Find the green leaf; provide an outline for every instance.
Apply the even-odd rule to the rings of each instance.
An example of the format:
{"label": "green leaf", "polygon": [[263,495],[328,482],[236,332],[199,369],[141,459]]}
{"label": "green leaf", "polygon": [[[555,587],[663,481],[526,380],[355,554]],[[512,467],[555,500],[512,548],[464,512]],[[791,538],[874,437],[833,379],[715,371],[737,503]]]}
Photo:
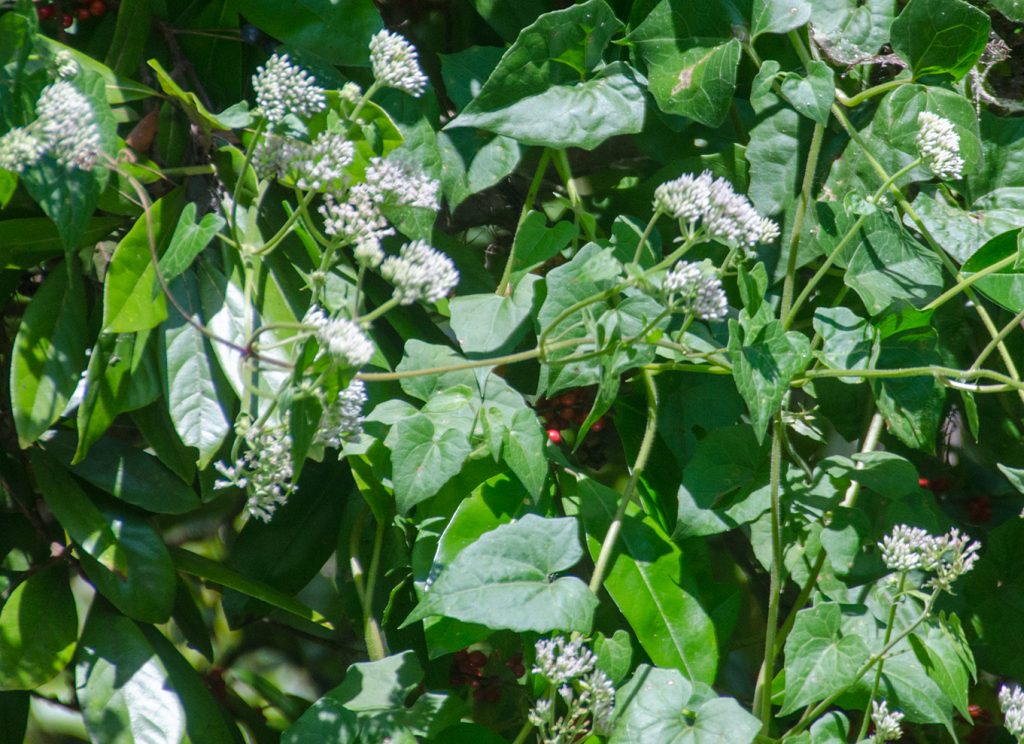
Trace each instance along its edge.
{"label": "green leaf", "polygon": [[399,513],[405,514],[417,504],[434,495],[453,476],[458,473],[472,449],[466,432],[457,428],[448,428],[437,425],[428,415],[420,414],[397,422],[389,434],[387,443],[391,451],[394,490]]}
{"label": "green leaf", "polygon": [[843,477],[857,482],[886,498],[898,499],[919,489],[917,468],[906,458],[891,452],[871,452],[855,453],[851,459],[839,456],[829,457],[822,461],[821,467],[833,477]]}
{"label": "green leaf", "polygon": [[[622,522],[621,535],[609,563],[611,567],[603,585],[629,624],[647,655],[657,666],[679,669],[688,680],[711,683],[716,677],[718,654],[715,627],[700,600],[700,591],[696,578],[689,569],[691,562],[650,517],[634,506]],[[592,558],[597,559],[621,498],[619,494],[589,479],[580,478],[578,482],[580,510],[587,536],[587,542]]]}
{"label": "green leaf", "polygon": [[86,350],[89,343],[85,291],[81,276],[73,266],[62,262],[54,267],[33,298],[22,318],[12,353],[11,372],[11,390],[12,412],[21,447],[29,446],[58,419],[78,384],[79,376],[86,363]]}
{"label": "green leaf", "polygon": [[558,222],[552,226],[548,226],[546,214],[531,210],[519,225],[514,239],[513,250],[515,255],[513,267],[514,275],[518,275],[544,263],[560,253],[578,235],[578,229],[575,224],[565,221]]}
{"label": "green leaf", "polygon": [[813,607],[799,611],[785,645],[785,667],[786,687],[781,715],[786,715],[805,705],[825,699],[832,694],[843,690],[856,681],[856,673],[872,653],[864,640],[855,634],[846,635],[841,632],[841,613],[839,603],[823,602]]}
{"label": "green leaf", "polygon": [[[872,325],[844,306],[835,308],[817,308],[814,313],[813,326],[816,333],[821,335],[823,340],[822,349],[814,353],[829,369],[867,369],[871,363],[874,352],[874,344],[877,333]],[[843,382],[856,385],[858,380],[850,378],[837,378]]]}
{"label": "green leaf", "polygon": [[[450,54],[440,54],[442,77],[447,95],[458,109],[462,109],[477,95],[489,76],[497,66],[505,50],[495,46],[471,46],[463,50]],[[528,20],[532,21],[537,16],[533,16]]]}
{"label": "green leaf", "polygon": [[734,744],[751,744],[760,730],[760,722],[731,698],[719,697],[708,685],[687,680],[676,670],[653,668],[647,665],[641,665],[627,684],[616,693],[617,719],[608,744],[634,744],[638,742],[657,742],[661,744],[717,744],[722,741]]}
{"label": "green leaf", "polygon": [[372,0],[347,0],[343,3],[326,0],[304,0],[285,6],[274,0],[238,0],[235,4],[236,10],[269,35],[299,49],[311,52],[332,64],[344,66],[368,66],[368,46],[371,36],[382,28],[383,23]]}
{"label": "green leaf", "polygon": [[189,313],[189,319],[183,318],[175,307],[170,310],[168,320],[160,329],[162,372],[167,407],[175,430],[183,443],[198,450],[198,466],[203,469],[213,460],[231,429],[230,418],[221,399],[228,396],[223,384],[218,387],[219,376],[212,361],[213,355],[209,340],[193,323],[203,323],[199,290],[193,272],[185,272],[169,288],[180,307]]}
{"label": "green leaf", "polygon": [[523,2],[509,3],[502,0],[471,0],[475,10],[506,42],[513,42],[522,29],[531,23],[548,8],[548,4],[542,0],[524,0]]}
{"label": "green leaf", "polygon": [[765,214],[774,214],[787,208],[797,193],[802,172],[801,161],[803,149],[801,134],[801,116],[774,93],[770,84],[779,74],[779,63],[768,59],[758,72],[752,85],[751,103],[760,118],[750,132],[750,139],[745,154],[750,170],[749,197],[759,211]]}
{"label": "green leaf", "polygon": [[741,53],[741,44],[733,37],[732,26],[738,19],[731,2],[699,7],[677,0],[661,0],[627,39],[634,46],[636,56],[646,66],[650,91],[661,109],[667,113],[683,115],[707,126],[717,126],[725,119],[735,91],[737,70]]}
{"label": "green leaf", "polygon": [[113,570],[93,557],[89,551],[78,556],[86,575],[101,594],[123,613],[142,622],[153,623],[166,622],[170,615],[176,591],[176,575],[170,556],[159,533],[146,521],[133,514],[120,513],[101,505],[99,512],[115,539],[118,561]]}
{"label": "green leaf", "polygon": [[200,507],[200,499],[190,486],[151,455],[121,440],[110,437],[102,439],[91,448],[89,457],[75,464],[70,463],[75,451],[73,441],[68,432],[60,432],[44,443],[44,449],[53,455],[75,475],[119,499],[152,512],[162,514],[181,514]]}
{"label": "green leaf", "polygon": [[68,572],[65,566],[55,564],[33,574],[17,585],[0,610],[0,690],[29,690],[43,685],[59,673],[72,659],[77,638],[78,624],[76,606],[68,582]]}
{"label": "green leaf", "polygon": [[815,0],[811,4],[811,21],[815,42],[822,46],[830,57],[840,63],[850,65],[865,55],[874,55],[889,39],[889,30],[895,14],[895,0]]}
{"label": "green leaf", "polygon": [[[588,0],[583,3],[542,15],[520,33],[516,41],[505,53],[477,95],[447,128],[474,126],[515,139],[524,144],[563,148],[573,146],[591,150],[610,136],[640,132],[644,113],[643,89],[629,65],[618,61],[596,70],[607,42],[623,27],[604,0]],[[588,80],[584,78],[590,71],[596,71]]]}
{"label": "green leaf", "polygon": [[182,211],[166,250],[158,262],[158,269],[163,274],[165,281],[169,283],[184,272],[192,262],[209,244],[226,223],[223,217],[213,212],[205,214],[197,225],[195,221],[196,207],[195,202],[188,202]]}
{"label": "green leaf", "polygon": [[[804,76],[797,73],[786,73],[783,77],[781,85],[782,94],[799,113],[823,125],[828,123],[832,104],[835,97],[835,88],[834,73],[828,65],[820,61],[811,61],[808,66],[808,74]],[[787,0],[784,5],[793,5]]]}
{"label": "green leaf", "polygon": [[785,332],[778,321],[770,322],[752,338],[747,338],[737,321],[730,320],[729,350],[737,387],[748,407],[755,435],[762,442],[772,417],[780,408],[784,396],[792,379],[805,369],[811,358],[809,341],[804,335],[793,331]]}
{"label": "green leaf", "polygon": [[942,291],[943,283],[942,265],[940,259],[930,250],[916,241],[891,218],[877,212],[862,227],[859,234],[860,241],[849,262],[844,278],[845,283],[859,295],[869,313],[876,316],[898,300],[904,300],[917,307],[925,305]]}
{"label": "green leaf", "polygon": [[831,568],[837,576],[844,577],[854,572],[857,560],[862,554],[864,545],[868,543],[871,532],[871,528],[868,517],[861,510],[839,506],[833,509],[831,520],[820,533],[821,546],[826,550]]}
{"label": "green leaf", "polygon": [[[977,281],[974,286],[991,300],[1014,313],[1024,310],[1024,272],[1012,264]],[[967,261],[963,266],[961,272],[964,278],[968,278],[996,263],[1018,253],[1023,233],[1019,228],[1002,233],[991,239],[979,248]]]}
{"label": "green leaf", "polygon": [[493,356],[511,352],[530,329],[529,321],[534,301],[536,285],[540,277],[530,275],[519,282],[511,296],[498,296],[494,294],[477,294],[453,298],[449,303],[452,328],[463,350],[468,353],[479,353]]}
{"label": "green leaf", "polygon": [[981,668],[994,674],[1015,678],[1024,677],[1024,616],[1018,610],[1024,600],[1024,575],[1019,568],[1024,557],[1024,520],[1010,519],[990,532],[985,541],[985,550],[972,571],[965,578],[958,592],[962,591],[966,610],[965,621],[970,631],[972,649]]}
{"label": "green leaf", "polygon": [[243,741],[236,728],[229,723],[200,676],[155,628],[142,629],[130,619],[114,612],[100,600],[93,604],[79,646],[76,662],[75,683],[83,717],[92,739],[113,744],[178,744],[186,733],[190,741],[239,744]]}
{"label": "green leaf", "polygon": [[909,64],[916,79],[926,75],[947,73],[959,80],[972,69],[984,50],[988,40],[991,23],[987,14],[961,0],[911,0],[892,24],[891,35],[893,50]]}
{"label": "green leaf", "polygon": [[[0,269],[29,269],[43,262],[63,255],[64,249],[58,228],[50,218],[36,217],[34,218],[19,218],[0,221],[0,243],[4,246],[0,261]],[[119,217],[94,217],[87,222],[76,245],[91,245],[103,239],[123,222]]]}
{"label": "green leaf", "polygon": [[405,621],[405,625],[436,615],[484,624],[491,628],[544,633],[557,630],[589,632],[597,599],[578,578],[568,576],[552,579],[552,575],[570,568],[582,558],[575,519],[546,519],[533,515],[527,515],[517,522],[497,527],[460,552],[451,563],[443,567],[421,601]]}
{"label": "green leaf", "polygon": [[512,471],[519,479],[532,497],[536,500],[541,494],[546,481],[549,467],[545,452],[547,438],[535,414],[530,409],[520,409],[513,414],[512,419],[505,432],[502,447],[502,457]]}
{"label": "green leaf", "polygon": [[931,618],[908,639],[917,657],[923,665],[929,676],[951,701],[965,720],[971,718],[968,705],[968,692],[976,672],[972,653],[959,620],[955,614],[947,618],[945,613],[941,613],[936,617]]}
{"label": "green leaf", "polygon": [[184,191],[179,188],[155,202],[148,213],[141,216],[117,246],[108,268],[104,286],[103,329],[108,332],[128,332],[145,330],[158,326],[167,316],[166,302],[156,278],[152,255],[160,256],[170,241],[184,204]]}
{"label": "green leaf", "polygon": [[991,0],[991,5],[1008,19],[1015,22],[1024,22],[1024,0]]}
{"label": "green leaf", "polygon": [[136,75],[145,50],[148,35],[138,31],[149,27],[151,23],[151,0],[123,0],[118,9],[114,34],[104,59],[105,64],[116,74],[128,76]]}
{"label": "green leaf", "polygon": [[812,10],[812,3],[807,0],[753,0],[751,31],[751,38],[754,39],[762,33],[771,33],[782,34],[804,25],[810,19]]}
{"label": "green leaf", "polygon": [[437,143],[443,163],[441,178],[443,191],[452,210],[471,196],[493,186],[513,172],[520,162],[521,148],[514,139],[498,135],[489,136],[467,129],[457,129],[450,132],[437,132]]}

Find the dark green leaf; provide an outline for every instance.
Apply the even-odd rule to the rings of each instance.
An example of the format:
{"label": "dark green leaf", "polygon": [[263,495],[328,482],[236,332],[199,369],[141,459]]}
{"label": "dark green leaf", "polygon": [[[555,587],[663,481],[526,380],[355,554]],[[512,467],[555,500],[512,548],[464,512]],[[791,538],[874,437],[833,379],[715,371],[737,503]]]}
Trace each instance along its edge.
{"label": "dark green leaf", "polygon": [[463,350],[468,353],[483,353],[493,356],[511,352],[530,329],[529,321],[534,300],[535,286],[541,277],[527,275],[516,287],[512,295],[500,297],[493,294],[478,294],[454,298],[449,303],[452,328]]}
{"label": "dark green leaf", "polygon": [[797,28],[807,23],[811,15],[813,3],[808,0],[753,0],[751,34],[753,39],[763,33],[771,33],[782,34]]}
{"label": "dark green leaf", "polygon": [[[822,61],[811,61],[806,76],[795,73],[786,73],[783,77],[781,85],[782,94],[799,113],[821,124],[827,124],[835,94],[835,84],[833,70]],[[792,5],[787,0],[786,5]]]}
{"label": "dark green leaf", "polygon": [[452,562],[443,568],[426,593],[424,598],[406,620],[405,625],[437,614],[469,622],[480,623],[492,628],[543,633],[555,630],[589,632],[597,599],[578,578],[566,576],[552,580],[552,576],[575,565],[582,556],[575,519],[544,519],[530,514],[516,522],[497,527],[460,552]]}
{"label": "dark green leaf", "polygon": [[[823,342],[821,351],[816,352],[816,356],[828,367],[834,369],[867,369],[872,361],[875,338],[878,334],[873,327],[846,307],[836,308],[820,308],[815,310],[813,324],[815,332],[822,336]],[[857,379],[839,378],[843,382],[857,384]]]}
{"label": "dark green leaf", "polygon": [[[47,260],[63,255],[64,249],[59,232],[54,222],[48,218],[28,218],[11,219],[0,221],[0,243],[4,246],[0,261],[0,269],[29,269]],[[96,243],[109,235],[114,228],[121,224],[122,220],[115,217],[94,217],[88,221],[76,245],[87,245]]]}
{"label": "dark green leaf", "polygon": [[[1014,313],[1024,310],[1024,272],[1010,265],[977,281],[975,287],[992,300]],[[1019,253],[1022,233],[1019,228],[1001,234],[991,239],[975,252],[962,267],[963,277],[968,278],[993,264]]]}
{"label": "dark green leaf", "polygon": [[548,227],[546,214],[532,210],[519,225],[514,239],[513,248],[515,258],[513,269],[516,274],[527,271],[551,259],[563,250],[578,235],[578,229],[573,223],[562,221]]}
{"label": "dark green leaf", "polygon": [[158,268],[168,283],[183,273],[190,265],[196,256],[204,250],[226,223],[223,217],[216,213],[211,212],[204,215],[198,224],[195,222],[196,206],[194,202],[189,202],[183,209],[165,252],[159,259]]}
{"label": "dark green leaf", "polygon": [[987,14],[961,0],[911,0],[892,24],[891,35],[893,50],[909,64],[916,79],[926,75],[947,73],[958,79],[967,74],[979,59],[988,41],[991,23]]}
{"label": "dark green leaf", "polygon": [[395,496],[399,512],[405,514],[418,503],[432,496],[453,476],[458,473],[472,449],[466,432],[457,428],[448,428],[438,425],[427,415],[420,414],[401,421],[390,432],[387,443],[391,451]]}

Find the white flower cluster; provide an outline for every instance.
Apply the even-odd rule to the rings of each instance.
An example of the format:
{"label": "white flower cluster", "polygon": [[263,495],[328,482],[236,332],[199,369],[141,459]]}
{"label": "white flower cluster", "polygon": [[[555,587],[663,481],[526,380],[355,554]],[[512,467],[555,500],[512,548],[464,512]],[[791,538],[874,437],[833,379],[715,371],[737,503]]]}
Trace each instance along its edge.
{"label": "white flower cluster", "polygon": [[62,79],[68,79],[77,75],[79,71],[79,66],[71,52],[65,49],[57,52],[54,61],[56,68],[57,76]]}
{"label": "white flower cluster", "polygon": [[872,740],[874,744],[882,744],[900,739],[902,735],[901,722],[904,716],[903,712],[888,710],[887,702],[872,701],[872,708],[871,717],[874,724],[874,735]]}
{"label": "white flower cluster", "polygon": [[936,177],[945,180],[956,180],[962,176],[964,161],[960,156],[960,139],[951,121],[930,112],[924,111],[918,114],[919,131],[916,138],[916,142],[923,160]]}
{"label": "white flower cluster", "polygon": [[262,138],[253,153],[253,165],[260,177],[271,177],[279,179],[291,178],[297,187],[304,190],[319,190],[338,185],[345,178],[345,168],[353,162],[355,153],[354,145],[338,132],[324,131],[310,144],[293,138],[269,134]]}
{"label": "white flower cluster", "polygon": [[704,320],[720,320],[728,314],[728,301],[720,279],[715,275],[706,273],[702,265],[694,262],[679,261],[665,277],[663,289],[666,294],[674,298],[681,310],[692,313],[697,317]]}
{"label": "white flower cluster", "polygon": [[278,423],[251,427],[239,432],[244,440],[245,451],[234,465],[229,466],[222,462],[215,463],[215,468],[224,477],[215,481],[214,488],[219,489],[235,486],[248,492],[247,509],[253,517],[268,522],[278,507],[284,504],[297,487],[293,482],[294,469],[291,452],[292,440],[288,432],[287,420]]}
{"label": "white flower cluster", "polygon": [[71,82],[61,79],[44,88],[36,104],[36,118],[29,126],[12,129],[0,138],[0,167],[17,172],[36,163],[45,154],[49,152],[62,166],[90,170],[95,166],[101,149],[101,137],[90,102]]}
{"label": "white flower cluster", "polygon": [[340,448],[348,440],[357,438],[361,435],[364,420],[363,408],[367,400],[365,385],[361,380],[353,380],[345,390],[341,391],[335,401],[323,411],[315,440],[327,447]]}
{"label": "white flower cluster", "polygon": [[424,91],[428,80],[420,68],[416,49],[402,36],[386,30],[382,30],[373,36],[370,42],[370,61],[375,80],[382,85],[400,90],[418,98]]}
{"label": "white flower cluster", "polygon": [[776,223],[760,215],[746,197],[735,192],[731,184],[723,178],[714,179],[708,170],[697,176],[687,174],[661,185],[656,189],[653,206],[656,211],[692,224],[700,220],[709,237],[720,240],[731,241],[748,251],[760,243],[769,243],[778,237],[779,229]]}
{"label": "white flower cluster", "polygon": [[1004,717],[1004,726],[1010,734],[1016,738],[1018,742],[1024,741],[1024,692],[1017,684],[1011,687],[1003,685],[1000,690],[998,696],[1000,707]]}
{"label": "white flower cluster", "polygon": [[355,368],[365,365],[373,357],[374,347],[357,323],[342,317],[329,318],[321,308],[313,305],[303,319],[303,323],[313,329],[322,349],[337,360]]}
{"label": "white flower cluster", "polygon": [[970,537],[953,528],[945,535],[933,536],[921,528],[898,525],[879,543],[884,564],[892,571],[905,572],[917,569],[936,574],[930,583],[941,590],[948,590],[957,579],[972,569],[978,557],[977,552],[980,548],[980,542],[971,542]]}
{"label": "white flower cluster", "polygon": [[558,718],[556,707],[550,697],[538,700],[529,712],[528,719],[537,729],[543,744],[566,744],[584,739],[589,733],[608,734],[614,708],[614,686],[605,673],[595,668],[596,658],[580,639],[568,641],[561,637],[550,640],[541,640],[536,643],[536,662],[532,672],[542,676],[557,689],[558,695],[566,707],[566,713]]}
{"label": "white flower cluster", "polygon": [[381,275],[394,285],[394,295],[402,305],[412,304],[420,300],[435,302],[447,296],[459,281],[459,274],[450,258],[420,239],[403,245],[398,256],[388,257],[380,266]]}
{"label": "white flower cluster", "polygon": [[407,164],[377,157],[371,160],[366,172],[366,183],[388,203],[401,206],[435,209],[439,207],[440,182]]}
{"label": "white flower cluster", "polygon": [[257,108],[272,128],[290,114],[303,118],[323,110],[326,106],[325,90],[316,85],[315,79],[306,71],[291,62],[287,54],[281,55],[274,53],[252,78],[252,82],[256,97]]}

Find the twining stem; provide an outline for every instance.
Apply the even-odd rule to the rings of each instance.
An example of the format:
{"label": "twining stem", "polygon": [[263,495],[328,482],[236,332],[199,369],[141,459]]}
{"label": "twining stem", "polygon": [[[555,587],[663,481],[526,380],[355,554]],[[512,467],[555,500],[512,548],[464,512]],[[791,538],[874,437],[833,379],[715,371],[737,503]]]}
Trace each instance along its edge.
{"label": "twining stem", "polygon": [[[545,148],[541,155],[523,205],[517,226],[517,232],[524,222],[536,199],[541,184],[551,158],[551,152],[550,148]],[[507,292],[514,264],[516,244],[514,239],[500,280],[495,293],[503,297]]]}
{"label": "twining stem", "polygon": [[655,209],[639,240],[633,259],[633,263],[639,263],[642,257],[643,250],[657,221],[662,214],[660,210]]}
{"label": "twining stem", "polygon": [[628,480],[622,494],[618,508],[603,540],[601,547],[589,585],[590,590],[594,593],[598,593],[606,576],[616,543],[620,533],[627,509],[633,498],[640,478],[647,464],[655,440],[657,425],[657,406],[658,400],[656,384],[652,373],[644,369],[641,374],[647,398],[647,418],[642,440]]}
{"label": "twining stem", "polygon": [[349,561],[354,586],[363,612],[365,640],[368,655],[371,660],[380,660],[387,655],[386,646],[379,626],[372,614],[372,592],[375,581],[373,562],[379,562],[380,546],[383,536],[383,523],[378,523],[374,544],[370,575],[366,577],[359,554],[359,542],[362,535],[362,529],[368,510],[364,510],[357,518],[352,528],[349,544]]}
{"label": "twining stem", "polygon": [[965,278],[960,278],[951,288],[922,308],[926,311],[935,310],[978,281],[1011,265],[1017,260],[1017,254],[1014,253]]}
{"label": "twining stem", "polygon": [[771,686],[777,653],[776,636],[782,589],[782,565],[783,555],[781,525],[781,502],[780,498],[782,457],[782,429],[781,414],[776,414],[773,420],[773,428],[771,444],[769,480],[772,558],[769,575],[770,580],[769,601],[766,622],[764,659],[759,674],[755,691],[753,708],[759,715],[762,725],[761,733],[767,735],[771,719]]}
{"label": "twining stem", "polygon": [[266,123],[265,119],[261,118],[254,131],[253,136],[245,151],[240,173],[236,174],[236,182],[232,194],[232,202],[230,206],[230,229],[237,243],[243,244],[243,238],[238,229],[237,216],[237,207],[241,192],[242,185],[245,179],[254,154],[255,148],[262,134]]}
{"label": "twining stem", "polygon": [[880,95],[900,86],[915,82],[912,78],[893,80],[881,83],[852,96],[848,96],[837,88],[836,91],[836,98],[844,107],[853,108],[871,98]]}
{"label": "twining stem", "polygon": [[530,721],[526,721],[521,728],[513,742],[513,744],[525,744],[529,735],[533,729],[533,725]]}
{"label": "twining stem", "polygon": [[597,239],[587,221],[583,217],[584,211],[582,201],[574,183],[566,150],[554,150],[553,162],[564,184],[578,224],[589,242]]}
{"label": "twining stem", "polygon": [[984,362],[1004,339],[1014,330],[1019,327],[1024,320],[1024,310],[1022,310],[1007,323],[990,341],[979,354],[970,368],[971,371],[979,369]]}
{"label": "twining stem", "polygon": [[[863,717],[857,741],[861,741],[866,735],[870,717],[869,713],[871,706],[877,695],[884,667],[884,657],[879,659],[869,698],[865,707],[865,713]],[[894,628],[898,603],[904,589],[907,576],[906,572],[901,572],[898,587],[889,610],[883,642],[883,646],[889,644]]]}
{"label": "twining stem", "polygon": [[780,306],[780,317],[786,320],[792,306],[798,250],[804,221],[810,200],[825,128],[823,124],[817,122],[813,131],[811,144],[805,167],[800,198],[794,218],[789,244],[789,250]]}
{"label": "twining stem", "polygon": [[400,298],[393,296],[372,311],[360,317],[360,323],[367,325],[379,317],[400,304]]}

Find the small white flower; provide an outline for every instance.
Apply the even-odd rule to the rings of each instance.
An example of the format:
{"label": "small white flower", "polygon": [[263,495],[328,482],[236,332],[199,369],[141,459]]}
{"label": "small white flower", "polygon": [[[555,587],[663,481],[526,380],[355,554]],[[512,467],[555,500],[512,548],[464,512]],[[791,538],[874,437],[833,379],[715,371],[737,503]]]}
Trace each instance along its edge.
{"label": "small white flower", "polygon": [[655,189],[654,204],[655,209],[676,219],[694,222],[700,219],[710,208],[710,190],[712,179],[710,172],[705,170],[699,177],[688,174],[662,184]]}
{"label": "small white flower", "polygon": [[279,423],[247,428],[239,433],[243,436],[245,451],[234,465],[229,466],[222,462],[215,463],[215,469],[225,478],[216,480],[213,488],[220,489],[235,486],[248,492],[247,509],[254,518],[268,522],[278,507],[284,504],[297,487],[293,482],[294,468],[291,454],[292,440],[288,432],[287,419]]}
{"label": "small white flower", "polygon": [[318,135],[314,142],[303,151],[302,156],[292,165],[297,172],[296,186],[301,189],[321,190],[342,180],[345,175],[345,168],[353,162],[355,153],[353,144],[341,133],[325,131]]}
{"label": "small white flower", "polygon": [[358,368],[369,362],[373,355],[375,349],[358,324],[346,318],[328,318],[322,309],[314,305],[306,314],[303,323],[313,328],[322,347],[334,358],[345,361],[349,366]]}
{"label": "small white flower", "polygon": [[902,525],[896,525],[890,534],[885,536],[879,546],[882,552],[882,560],[890,571],[905,572],[920,568],[923,563],[925,553],[930,547],[931,536],[924,529]]}
{"label": "small white flower", "polygon": [[395,205],[435,209],[439,207],[440,182],[417,169],[406,164],[374,157],[370,162],[366,172],[366,183],[378,192],[384,201]]}
{"label": "small white flower", "polygon": [[538,640],[535,645],[536,658],[532,673],[541,675],[553,684],[561,686],[585,675],[593,670],[596,664],[596,657],[584,644],[581,638],[567,641],[564,637],[559,636],[549,640],[545,639]]}
{"label": "small white flower", "polygon": [[415,97],[422,95],[428,82],[419,65],[417,50],[402,36],[386,30],[382,30],[373,36],[370,42],[370,58],[374,79],[383,85],[403,91]]}
{"label": "small white flower", "polygon": [[349,101],[351,103],[356,104],[361,99],[363,92],[358,84],[352,81],[345,83],[339,91],[339,97],[343,100]]}
{"label": "small white flower", "polygon": [[947,592],[957,579],[972,569],[978,558],[977,552],[981,543],[975,542],[955,528],[941,536],[933,536],[920,528],[898,525],[879,543],[883,561],[890,570],[902,572],[918,569],[935,574],[930,584]]}
{"label": "small white flower", "polygon": [[66,80],[60,80],[43,89],[36,106],[37,120],[32,126],[46,146],[47,150],[58,162],[66,167],[76,167],[83,170],[92,170],[101,150],[101,138],[92,107],[88,99]]}
{"label": "small white flower", "polygon": [[1016,684],[1011,687],[1003,685],[1000,690],[998,697],[1000,705],[1004,718],[1004,725],[1008,732],[1020,742],[1024,741],[1024,691]]}
{"label": "small white flower", "polygon": [[919,131],[916,138],[916,142],[923,160],[936,177],[945,180],[955,180],[961,178],[964,161],[960,156],[960,139],[951,121],[924,110],[918,114]]}
{"label": "small white flower", "polygon": [[316,85],[315,79],[306,71],[290,62],[288,55],[279,55],[274,53],[252,78],[258,109],[272,126],[280,122],[289,114],[304,118],[323,110],[326,106],[326,97],[323,89]]}
{"label": "small white flower", "polygon": [[685,312],[693,312],[696,317],[706,320],[720,320],[728,314],[728,301],[720,279],[712,274],[707,274],[701,264],[680,260],[665,277],[663,289],[675,302],[678,307]]}
{"label": "small white flower", "polygon": [[741,194],[736,193],[730,183],[724,179],[718,178],[710,185],[709,206],[704,215],[704,226],[711,237],[717,239],[731,241],[748,251],[758,244],[773,241],[779,234],[778,226],[772,221],[759,215],[747,198]]}
{"label": "small white flower", "polygon": [[55,56],[54,61],[56,67],[57,77],[64,79],[72,78],[77,75],[79,71],[79,66],[72,53],[67,50],[59,50]]}
{"label": "small white flower", "polygon": [[379,207],[380,196],[374,188],[364,183],[354,185],[345,197],[337,197],[329,193],[325,195],[324,201],[319,210],[324,219],[324,230],[326,234],[343,239],[343,244],[355,244],[355,257],[360,264],[372,268],[379,266],[386,256],[380,246],[380,240],[384,237],[394,234],[394,229],[390,228]]}
{"label": "small white flower", "polygon": [[875,744],[879,744],[900,739],[902,735],[900,724],[904,716],[903,712],[888,710],[887,702],[872,701],[872,711],[871,715],[875,729],[874,740]]}
{"label": "small white flower", "polygon": [[365,385],[361,380],[353,380],[345,390],[341,391],[333,404],[326,408],[323,412],[315,440],[329,447],[340,448],[346,441],[360,437],[364,421],[363,408],[367,400]]}
{"label": "small white flower", "polygon": [[18,172],[35,164],[46,151],[46,146],[29,128],[17,127],[0,136],[0,169]]}
{"label": "small white flower", "polygon": [[593,728],[596,733],[605,734],[610,733],[610,727],[614,711],[615,690],[610,678],[602,671],[596,669],[580,681],[580,685],[583,691],[583,697],[587,700],[593,723]]}
{"label": "small white flower", "polygon": [[451,259],[446,255],[428,245],[425,241],[417,240],[402,246],[399,256],[387,258],[381,265],[380,270],[383,277],[395,286],[394,294],[404,306],[422,300],[436,302],[446,296],[458,283],[459,275]]}

